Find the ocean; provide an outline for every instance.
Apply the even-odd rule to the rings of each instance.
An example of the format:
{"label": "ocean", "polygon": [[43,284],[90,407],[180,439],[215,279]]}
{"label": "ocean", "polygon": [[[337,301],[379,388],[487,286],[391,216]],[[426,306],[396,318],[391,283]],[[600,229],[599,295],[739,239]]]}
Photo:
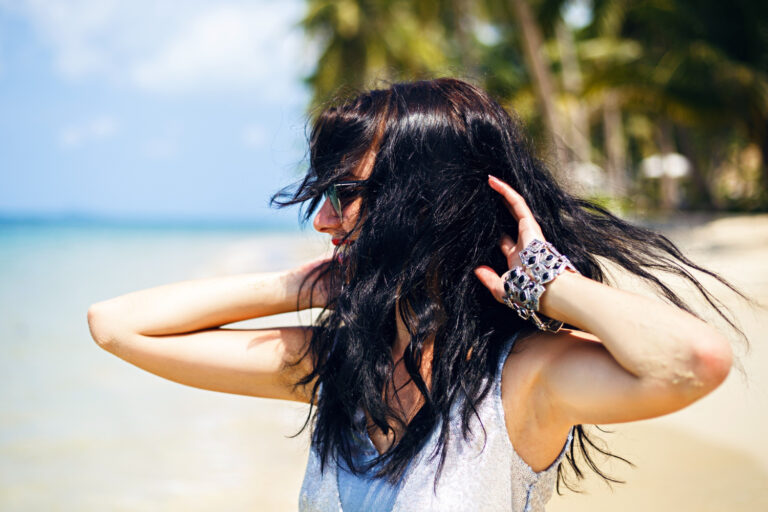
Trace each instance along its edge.
{"label": "ocean", "polygon": [[[325,251],[329,242],[315,232],[274,228],[204,227],[157,225],[116,225],[82,222],[0,222],[0,396],[0,511],[202,510],[294,510],[307,453],[308,437],[286,438],[299,430],[307,410],[302,404],[229,395],[186,387],[144,372],[99,348],[92,340],[87,325],[87,309],[93,303],[136,290],[182,280],[237,273],[281,270],[314,258]],[[237,327],[300,323],[296,313],[231,325]],[[274,479],[261,476],[267,466]]]}

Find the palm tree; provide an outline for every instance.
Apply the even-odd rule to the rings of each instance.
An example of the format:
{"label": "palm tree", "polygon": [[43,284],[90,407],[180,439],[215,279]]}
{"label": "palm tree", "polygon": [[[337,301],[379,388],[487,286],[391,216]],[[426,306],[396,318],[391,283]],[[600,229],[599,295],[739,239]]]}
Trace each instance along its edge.
{"label": "palm tree", "polygon": [[311,109],[329,100],[341,85],[355,90],[373,85],[375,79],[394,80],[404,76],[411,77],[430,76],[459,63],[452,55],[448,36],[464,32],[463,18],[453,20],[450,27],[446,27],[446,8],[465,3],[459,0],[448,1],[348,0],[308,0],[307,13],[301,23],[308,37],[320,45],[321,54],[315,69],[305,80],[312,90]]}
{"label": "palm tree", "polygon": [[[302,26],[321,49],[317,67],[305,80],[313,90],[312,108],[326,101],[343,85],[354,89],[372,86],[374,79],[416,78],[450,72],[473,76],[494,95],[520,112],[535,132],[549,134],[561,164],[602,153],[612,190],[624,190],[626,171],[648,152],[659,151],[661,145],[687,153],[694,164],[693,184],[702,203],[711,203],[710,179],[715,150],[739,138],[756,144],[763,151],[763,191],[768,188],[768,3],[736,0],[726,4],[713,0],[592,0],[592,21],[576,32],[561,21],[565,0],[481,0],[309,0]],[[670,126],[661,141],[647,130],[624,129],[629,118],[649,125]],[[495,29],[499,36],[493,42],[477,36],[480,23]]]}
{"label": "palm tree", "polygon": [[555,84],[550,66],[543,54],[543,36],[539,25],[532,12],[527,0],[511,0],[511,5],[515,15],[515,20],[521,35],[523,50],[535,87],[536,95],[542,109],[544,121],[551,135],[556,148],[559,163],[564,166],[569,160],[565,142],[566,132],[555,104],[556,93]]}
{"label": "palm tree", "polygon": [[[623,93],[623,104],[676,127],[669,132],[675,143],[695,161],[692,139],[704,139],[699,149],[706,154],[736,134],[758,145],[763,153],[763,186],[768,189],[768,43],[768,5],[764,2],[751,2],[742,0],[726,3],[709,0],[648,0],[643,2],[628,0],[595,0],[594,19],[591,29],[593,36],[611,36],[624,41],[635,41],[642,49],[642,54],[628,69],[614,66],[602,76],[592,75],[594,83],[610,83]],[[693,182],[705,202],[712,195],[707,188],[706,170],[694,166]],[[725,125],[731,134],[722,132]]]}

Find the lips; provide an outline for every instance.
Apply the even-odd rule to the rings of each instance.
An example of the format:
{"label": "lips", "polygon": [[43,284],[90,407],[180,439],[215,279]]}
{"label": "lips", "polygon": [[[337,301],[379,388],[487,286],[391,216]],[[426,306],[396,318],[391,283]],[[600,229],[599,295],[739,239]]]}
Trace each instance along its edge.
{"label": "lips", "polygon": [[334,246],[345,245],[349,245],[353,242],[349,240],[343,240],[339,238],[334,238],[333,237],[332,242]]}

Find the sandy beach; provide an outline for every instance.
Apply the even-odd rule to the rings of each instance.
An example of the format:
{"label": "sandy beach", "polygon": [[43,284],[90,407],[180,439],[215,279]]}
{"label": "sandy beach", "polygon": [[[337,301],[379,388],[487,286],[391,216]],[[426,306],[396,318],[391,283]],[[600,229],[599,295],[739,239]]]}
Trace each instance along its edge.
{"label": "sandy beach", "polygon": [[[134,511],[295,510],[308,452],[308,435],[289,438],[300,429],[308,409],[301,404],[228,395],[184,387],[138,370],[95,346],[87,331],[86,310],[93,302],[145,287],[197,277],[288,268],[328,251],[328,240],[309,229],[300,234],[209,234],[143,233],[124,235],[81,233],[6,240],[0,259],[3,278],[0,370],[6,378],[0,397],[0,510]],[[609,487],[589,473],[581,494],[554,495],[548,511],[768,511],[768,449],[763,439],[768,426],[768,313],[715,288],[740,322],[750,341],[749,351],[735,339],[734,346],[743,372],[734,368],[724,385],[706,398],[677,413],[662,418],[610,427],[615,433],[601,435],[614,452],[634,462],[635,469],[619,463],[604,466],[612,474],[628,483]],[[720,217],[685,217],[660,227],[698,262],[724,274],[762,305],[768,304],[768,215]],[[297,324],[309,318],[289,314],[232,324],[241,327]],[[53,269],[39,276],[40,268]],[[43,311],[47,321],[37,321]]]}
{"label": "sandy beach", "polygon": [[[744,372],[734,368],[724,384],[704,399],[681,411],[661,418],[610,427],[615,433],[603,435],[613,451],[629,459],[637,466],[633,469],[621,463],[608,465],[625,484],[614,485],[612,490],[595,478],[588,479],[584,494],[567,493],[553,498],[548,510],[573,512],[585,510],[666,511],[749,511],[768,510],[768,451],[764,439],[768,426],[768,315],[765,309],[753,308],[728,293],[719,293],[741,324],[749,340],[749,350],[739,342],[733,346]],[[722,274],[763,306],[768,305],[768,215],[727,217],[718,219],[690,218],[662,228],[695,261]]]}

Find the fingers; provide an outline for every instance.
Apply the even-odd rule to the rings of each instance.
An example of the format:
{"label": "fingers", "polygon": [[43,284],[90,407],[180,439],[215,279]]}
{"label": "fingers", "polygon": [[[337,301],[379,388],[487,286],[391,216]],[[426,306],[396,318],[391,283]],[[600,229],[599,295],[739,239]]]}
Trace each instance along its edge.
{"label": "fingers", "polygon": [[515,261],[516,253],[516,242],[508,235],[505,232],[501,237],[499,244],[500,248],[506,259],[508,266],[510,267],[514,266],[512,261]]}
{"label": "fingers", "polygon": [[516,243],[508,234],[504,233],[501,237],[500,242],[501,249],[505,255],[509,254],[515,247]]}
{"label": "fingers", "polygon": [[491,267],[483,265],[475,268],[474,273],[478,279],[490,292],[497,301],[502,302],[503,292],[504,294],[503,283],[499,275]]}
{"label": "fingers", "polygon": [[489,185],[504,197],[512,214],[519,221],[528,217],[533,217],[533,214],[522,196],[510,186],[501,180],[489,174]]}
{"label": "fingers", "polygon": [[489,174],[489,185],[496,191],[503,196],[508,209],[519,224],[519,232],[529,234],[535,236],[541,234],[541,229],[532,212],[523,197],[509,185],[503,181]]}
{"label": "fingers", "polygon": [[[495,177],[489,174],[488,184],[503,197],[506,206],[518,223],[518,241],[513,240],[508,234],[503,233],[499,241],[499,246],[507,261],[510,268],[520,264],[518,250],[526,245],[534,238],[543,239],[542,231],[532,212],[523,197],[509,185]],[[496,300],[503,303],[504,293],[503,282],[500,276],[490,266],[478,266],[474,271],[477,278],[492,294]]]}

